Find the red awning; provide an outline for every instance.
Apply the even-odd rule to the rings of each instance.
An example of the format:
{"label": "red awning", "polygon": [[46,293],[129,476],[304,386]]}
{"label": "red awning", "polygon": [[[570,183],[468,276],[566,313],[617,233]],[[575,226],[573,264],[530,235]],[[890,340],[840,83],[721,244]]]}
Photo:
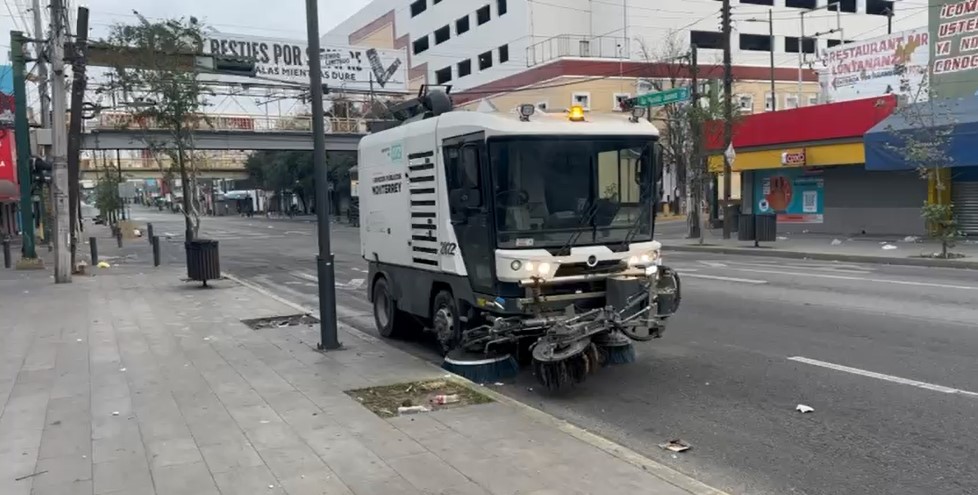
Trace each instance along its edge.
{"label": "red awning", "polygon": [[[897,100],[893,94],[878,97],[805,107],[794,109],[754,114],[742,117],[735,125],[733,143],[734,149],[739,149],[845,139],[861,139],[867,131],[893,113]],[[722,121],[711,121],[704,126],[706,146],[709,151],[721,151],[724,147]]]}

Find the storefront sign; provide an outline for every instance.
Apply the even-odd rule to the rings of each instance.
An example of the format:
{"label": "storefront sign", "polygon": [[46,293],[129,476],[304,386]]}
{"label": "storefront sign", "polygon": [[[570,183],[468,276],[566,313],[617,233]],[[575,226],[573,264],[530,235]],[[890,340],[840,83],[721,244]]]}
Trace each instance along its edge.
{"label": "storefront sign", "polygon": [[777,215],[778,223],[793,224],[820,224],[824,222],[824,180],[821,170],[813,169],[792,168],[780,170],[759,170],[754,173],[754,193],[756,212],[760,214]]}
{"label": "storefront sign", "polygon": [[800,149],[798,150],[789,150],[781,154],[781,165],[787,167],[802,167],[806,165],[806,149]]}
{"label": "storefront sign", "polygon": [[16,164],[13,151],[14,147],[13,131],[0,131],[0,181],[8,181],[12,183],[17,182],[16,168]]}
{"label": "storefront sign", "polygon": [[933,84],[935,91],[943,97],[954,98],[968,96],[978,96],[978,60],[978,2],[971,0],[930,0],[929,33],[934,42],[929,54],[933,62]]}
{"label": "storefront sign", "polygon": [[[914,93],[924,81],[928,69],[930,37],[925,27],[882,36],[869,40],[839,45],[823,52],[823,62],[826,68],[820,72],[820,81],[828,101],[836,102],[860,99],[901,92],[901,78],[908,77],[910,85],[910,92]],[[921,101],[925,98],[917,98],[915,93],[914,101]]]}
{"label": "storefront sign", "polygon": [[[375,90],[402,92],[407,92],[407,68],[405,50],[385,50],[337,45],[324,45],[321,50],[323,84],[332,88],[356,90]],[[306,41],[293,41],[233,34],[218,33],[211,36],[204,44],[204,53],[252,58],[256,60],[257,75],[262,78],[292,83],[309,84],[308,47]]]}

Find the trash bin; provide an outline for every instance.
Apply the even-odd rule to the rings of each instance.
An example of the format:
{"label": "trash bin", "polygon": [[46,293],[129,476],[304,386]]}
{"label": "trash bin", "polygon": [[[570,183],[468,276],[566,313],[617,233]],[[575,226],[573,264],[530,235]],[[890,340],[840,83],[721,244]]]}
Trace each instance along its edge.
{"label": "trash bin", "polygon": [[751,241],[755,240],[755,214],[741,214],[738,218],[738,228],[737,232],[739,241]]}
{"label": "trash bin", "polygon": [[221,275],[219,260],[219,244],[217,240],[196,239],[185,243],[188,278],[195,281],[201,281],[205,287],[208,280],[220,279]]}
{"label": "trash bin", "polygon": [[730,215],[733,231],[739,231],[740,224],[740,220],[739,220],[742,215],[741,210],[741,206],[738,202],[738,204],[731,204],[727,207],[725,215]]}
{"label": "trash bin", "polygon": [[771,214],[767,215],[755,215],[755,240],[759,242],[774,242],[777,238],[777,228],[776,215]]}

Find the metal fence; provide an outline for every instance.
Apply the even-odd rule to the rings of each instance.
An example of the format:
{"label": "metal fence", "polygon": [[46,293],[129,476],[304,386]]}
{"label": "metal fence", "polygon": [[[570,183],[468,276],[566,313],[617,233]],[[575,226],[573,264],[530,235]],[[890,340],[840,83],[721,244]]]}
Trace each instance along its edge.
{"label": "metal fence", "polygon": [[600,36],[596,37],[579,35],[559,35],[530,45],[526,50],[527,67],[531,67],[563,57],[584,58],[628,59],[628,39],[619,37]]}

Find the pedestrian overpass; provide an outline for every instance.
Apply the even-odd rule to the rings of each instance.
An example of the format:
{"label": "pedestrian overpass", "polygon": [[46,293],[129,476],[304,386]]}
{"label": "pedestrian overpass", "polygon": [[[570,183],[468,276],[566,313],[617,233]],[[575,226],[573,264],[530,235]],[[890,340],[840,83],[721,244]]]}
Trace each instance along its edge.
{"label": "pedestrian overpass", "polygon": [[[291,117],[241,115],[208,115],[194,124],[194,150],[313,151],[310,117]],[[100,113],[97,119],[88,121],[82,137],[81,148],[88,151],[111,150],[144,150],[152,147],[174,148],[175,144],[170,131],[154,124],[146,119],[135,119],[130,113]],[[355,152],[360,138],[367,133],[374,122],[357,118],[336,118],[326,117],[326,151]]]}

